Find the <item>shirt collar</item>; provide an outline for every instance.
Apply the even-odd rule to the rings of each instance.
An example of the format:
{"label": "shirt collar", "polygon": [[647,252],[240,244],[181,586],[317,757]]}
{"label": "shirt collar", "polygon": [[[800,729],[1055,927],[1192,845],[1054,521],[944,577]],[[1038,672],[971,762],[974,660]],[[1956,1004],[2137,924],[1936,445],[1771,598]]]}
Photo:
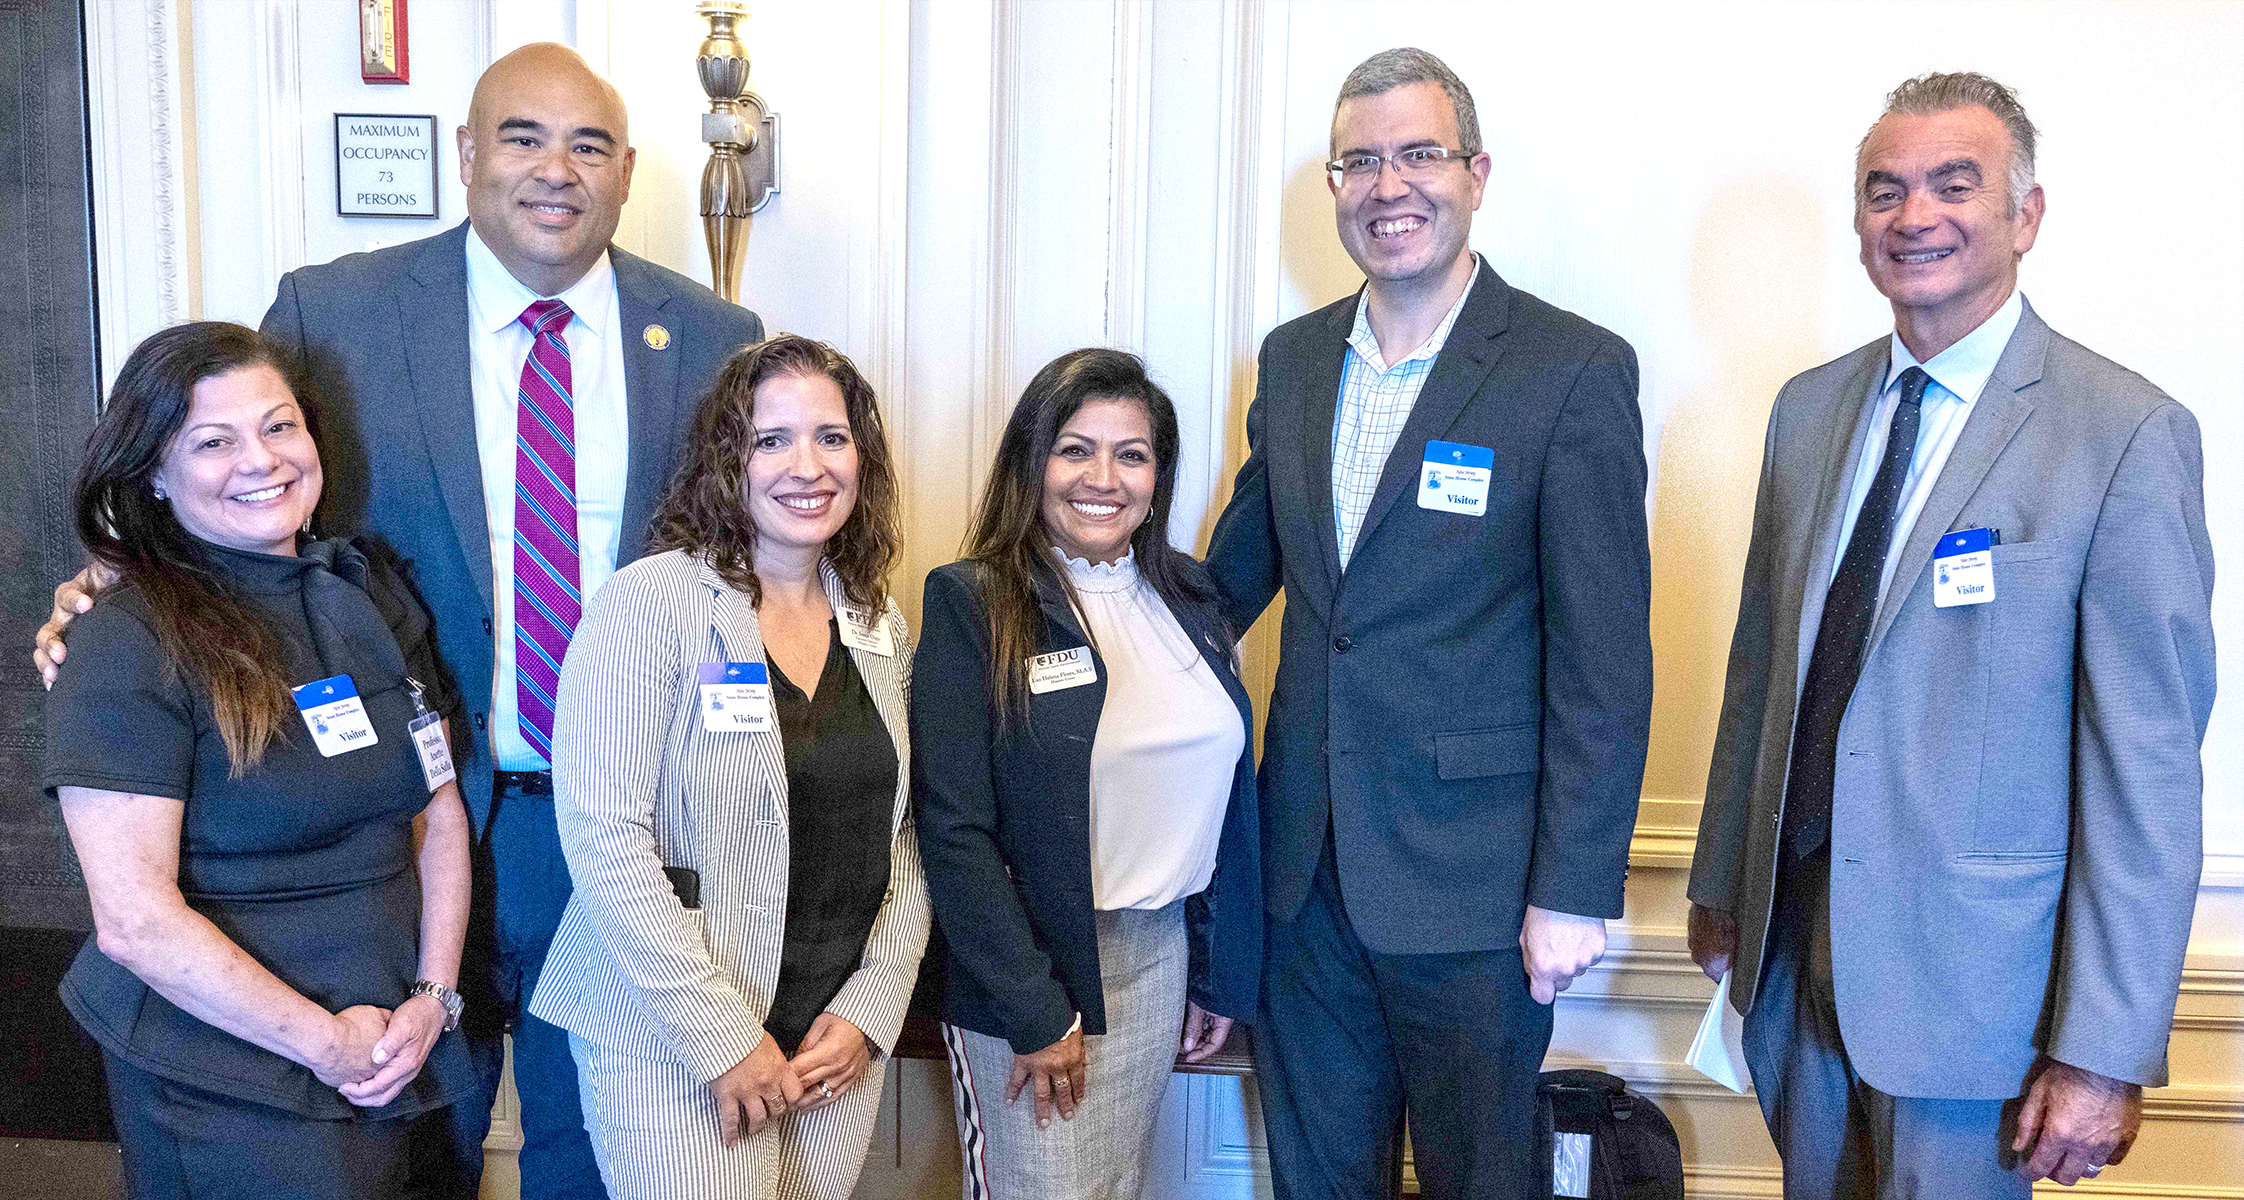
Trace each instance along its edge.
{"label": "shirt collar", "polygon": [[1921,366],[1935,384],[1967,405],[1978,399],[2022,317],[2022,293],[2015,288],[2001,306],[1977,328],[1924,363],[1919,363],[1895,332],[1890,339],[1890,366],[1883,386],[1890,389],[1901,374],[1911,367]]}
{"label": "shirt collar", "polygon": [[[476,330],[496,334],[515,322],[530,304],[542,298],[511,274],[470,225],[465,248],[468,301]],[[614,307],[615,286],[610,256],[606,251],[580,279],[553,298],[561,299],[572,310],[571,324],[596,335],[604,332]]]}
{"label": "shirt collar", "polygon": [[1378,342],[1369,325],[1367,291],[1360,291],[1356,308],[1354,325],[1347,340],[1349,345],[1367,363],[1382,374],[1404,364],[1437,357],[1477,282],[1480,266],[1478,255],[1474,252],[1472,274],[1465,289],[1430,336],[1415,351],[1392,364],[1383,362]]}

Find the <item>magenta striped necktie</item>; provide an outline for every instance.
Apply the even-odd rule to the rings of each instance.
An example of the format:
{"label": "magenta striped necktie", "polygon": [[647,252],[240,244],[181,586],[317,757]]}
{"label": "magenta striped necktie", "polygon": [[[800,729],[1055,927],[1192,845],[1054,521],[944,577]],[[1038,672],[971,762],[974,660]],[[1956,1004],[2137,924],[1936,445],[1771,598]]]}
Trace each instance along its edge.
{"label": "magenta striped necktie", "polygon": [[533,344],[522,371],[518,395],[513,559],[515,652],[519,730],[529,745],[551,764],[551,735],[560,669],[581,613],[572,384],[569,352],[562,334],[574,314],[561,300],[547,299],[532,303],[517,320],[533,333]]}

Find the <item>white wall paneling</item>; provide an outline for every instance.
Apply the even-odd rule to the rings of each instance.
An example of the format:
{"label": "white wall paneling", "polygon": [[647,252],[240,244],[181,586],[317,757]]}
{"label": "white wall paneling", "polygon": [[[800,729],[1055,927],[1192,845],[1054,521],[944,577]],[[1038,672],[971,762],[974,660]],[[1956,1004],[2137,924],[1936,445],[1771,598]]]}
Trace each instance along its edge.
{"label": "white wall paneling", "polygon": [[259,104],[263,183],[266,190],[262,275],[270,281],[310,261],[306,236],[308,195],[304,133],[307,120],[300,77],[304,53],[299,33],[299,0],[257,0],[255,64]]}
{"label": "white wall paneling", "polygon": [[94,253],[98,300],[102,390],[104,394],[130,349],[148,334],[198,311],[191,76],[182,5],[176,0],[114,0],[84,9],[94,204]]}
{"label": "white wall paneling", "polygon": [[1151,31],[1155,10],[1150,0],[1113,0],[1112,115],[1108,198],[1109,250],[1105,342],[1112,346],[1137,347],[1143,343],[1145,320],[1145,285],[1149,267],[1146,223],[1149,218],[1152,165],[1147,152],[1151,134],[1154,39]]}

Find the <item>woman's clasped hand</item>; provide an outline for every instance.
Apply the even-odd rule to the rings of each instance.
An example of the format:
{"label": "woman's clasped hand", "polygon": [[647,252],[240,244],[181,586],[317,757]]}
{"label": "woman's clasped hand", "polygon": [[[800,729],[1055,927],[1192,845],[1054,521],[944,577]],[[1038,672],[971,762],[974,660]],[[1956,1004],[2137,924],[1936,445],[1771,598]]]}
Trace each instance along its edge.
{"label": "woman's clasped hand", "polygon": [[717,1107],[722,1140],[727,1146],[762,1129],[769,1122],[788,1112],[807,1113],[835,1103],[863,1078],[871,1059],[862,1033],[845,1019],[827,1012],[816,1019],[799,1052],[791,1059],[782,1053],[768,1033],[749,1056],[709,1085]]}

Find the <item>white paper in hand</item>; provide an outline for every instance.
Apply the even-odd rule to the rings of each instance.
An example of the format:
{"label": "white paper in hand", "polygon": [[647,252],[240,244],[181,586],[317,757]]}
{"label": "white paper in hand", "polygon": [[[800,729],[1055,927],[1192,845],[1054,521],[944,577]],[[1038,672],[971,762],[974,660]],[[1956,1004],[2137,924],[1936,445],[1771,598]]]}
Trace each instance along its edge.
{"label": "white paper in hand", "polygon": [[1742,1018],[1729,1002],[1731,978],[1727,971],[1720,981],[1690,1047],[1686,1061],[1696,1070],[1740,1095],[1748,1090],[1750,1076],[1742,1052]]}

